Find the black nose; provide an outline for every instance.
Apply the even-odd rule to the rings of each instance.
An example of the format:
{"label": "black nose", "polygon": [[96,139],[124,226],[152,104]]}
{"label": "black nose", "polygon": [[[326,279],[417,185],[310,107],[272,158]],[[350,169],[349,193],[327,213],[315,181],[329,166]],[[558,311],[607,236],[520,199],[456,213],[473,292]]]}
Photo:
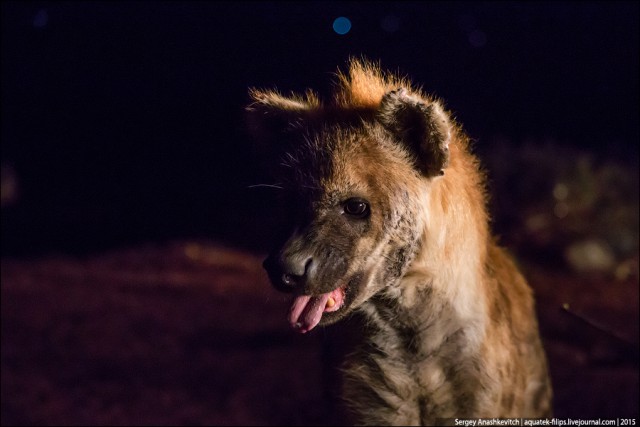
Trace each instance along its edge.
{"label": "black nose", "polygon": [[277,289],[286,292],[291,292],[298,287],[304,286],[307,280],[313,261],[311,257],[289,256],[291,257],[275,256],[270,256],[263,262],[263,266],[267,272],[272,283]]}

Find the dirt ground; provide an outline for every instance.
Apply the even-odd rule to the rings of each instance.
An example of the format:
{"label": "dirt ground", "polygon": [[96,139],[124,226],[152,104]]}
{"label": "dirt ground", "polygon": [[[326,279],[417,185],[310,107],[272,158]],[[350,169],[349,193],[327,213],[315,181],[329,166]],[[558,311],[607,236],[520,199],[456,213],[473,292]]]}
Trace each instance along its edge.
{"label": "dirt ground", "polygon": [[[286,299],[272,291],[261,268],[262,257],[209,242],[182,241],[161,245],[126,248],[84,258],[51,256],[30,260],[4,258],[1,263],[2,295],[2,425],[339,425],[343,417],[336,403],[339,352],[345,339],[340,330],[355,327],[348,323],[299,335],[291,332],[285,322]],[[557,271],[548,271],[531,264],[524,267],[538,298],[541,328],[550,363],[555,391],[555,416],[578,418],[638,417],[638,284],[636,276],[621,280],[595,276],[581,277]]]}

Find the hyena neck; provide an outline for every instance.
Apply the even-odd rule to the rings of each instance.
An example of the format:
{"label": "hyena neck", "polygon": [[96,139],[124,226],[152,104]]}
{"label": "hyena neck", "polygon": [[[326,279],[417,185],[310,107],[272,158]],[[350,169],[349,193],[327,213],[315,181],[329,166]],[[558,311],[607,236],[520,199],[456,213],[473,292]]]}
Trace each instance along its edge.
{"label": "hyena neck", "polygon": [[[410,271],[399,283],[399,289],[380,293],[363,304],[362,310],[367,321],[367,331],[365,338],[369,345],[380,350],[388,358],[400,361],[407,366],[418,365],[436,355],[463,361],[468,357],[473,358],[480,350],[488,320],[485,298],[476,293],[475,299],[461,294],[457,296],[464,301],[455,301],[456,292],[443,292],[444,283],[437,284],[443,278],[433,277],[422,272]],[[462,276],[457,283],[447,282],[452,287],[470,285]]]}
{"label": "hyena neck", "polygon": [[[467,353],[479,348],[487,322],[488,310],[485,270],[487,248],[491,241],[488,229],[488,220],[486,212],[483,178],[477,167],[477,160],[462,146],[454,144],[451,149],[452,161],[444,176],[429,183],[422,193],[422,234],[418,252],[398,282],[385,287],[383,292],[372,298],[364,311],[374,329],[371,340],[379,340],[382,346],[384,342],[403,343],[400,348],[412,357],[419,359],[441,350],[444,345],[451,347],[457,341]],[[390,334],[395,336],[396,340],[387,340]]]}

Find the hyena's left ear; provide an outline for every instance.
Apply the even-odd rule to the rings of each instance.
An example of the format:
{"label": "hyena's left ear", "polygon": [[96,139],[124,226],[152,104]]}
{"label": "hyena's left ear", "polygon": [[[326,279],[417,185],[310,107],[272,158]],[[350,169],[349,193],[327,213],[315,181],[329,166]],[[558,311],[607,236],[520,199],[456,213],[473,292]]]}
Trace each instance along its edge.
{"label": "hyena's left ear", "polygon": [[252,101],[246,108],[248,115],[248,128],[255,138],[259,140],[268,140],[292,129],[305,120],[305,119],[319,104],[317,97],[310,91],[303,96],[291,95],[290,97],[286,97],[277,92],[272,90],[264,91],[256,89],[249,89],[249,95]]}
{"label": "hyena's left ear", "polygon": [[254,142],[252,146],[257,165],[271,174],[279,163],[281,155],[286,152],[296,140],[297,133],[320,104],[316,96],[310,91],[303,96],[296,95],[284,96],[274,90],[267,90],[249,89],[249,95],[252,101],[246,108],[246,127]]}
{"label": "hyena's left ear", "polygon": [[420,97],[410,94],[403,88],[386,93],[383,97],[378,112],[378,121],[397,139],[399,143],[404,144],[415,157],[416,161],[416,166],[426,177],[442,176],[449,163],[449,146],[452,130],[448,116],[437,102],[426,102]]}

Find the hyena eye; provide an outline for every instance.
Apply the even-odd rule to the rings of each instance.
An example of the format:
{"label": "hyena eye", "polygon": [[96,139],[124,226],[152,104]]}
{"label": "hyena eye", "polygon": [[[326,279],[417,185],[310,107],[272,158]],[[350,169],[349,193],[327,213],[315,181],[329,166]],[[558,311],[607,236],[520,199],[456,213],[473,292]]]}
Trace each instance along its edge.
{"label": "hyena eye", "polygon": [[349,215],[359,218],[363,218],[369,215],[370,211],[368,202],[362,199],[358,198],[352,198],[347,200],[344,204],[344,212]]}

